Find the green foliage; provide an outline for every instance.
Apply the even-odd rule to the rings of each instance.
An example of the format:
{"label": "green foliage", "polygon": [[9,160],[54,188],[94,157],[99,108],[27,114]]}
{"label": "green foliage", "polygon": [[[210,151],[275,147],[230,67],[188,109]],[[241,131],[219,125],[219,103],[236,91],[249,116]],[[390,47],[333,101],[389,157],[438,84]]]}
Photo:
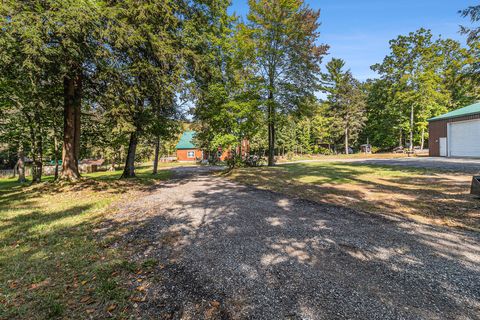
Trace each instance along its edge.
{"label": "green foliage", "polygon": [[372,66],[373,70],[379,73],[380,79],[368,83],[369,93],[367,112],[369,121],[363,136],[370,138],[374,144],[383,147],[392,147],[396,145],[403,145],[403,141],[408,140],[404,133],[411,132],[413,143],[423,146],[425,141],[428,137],[428,119],[453,109],[464,106],[478,98],[478,85],[470,75],[470,69],[478,58],[474,53],[473,48],[469,50],[461,47],[459,43],[450,39],[438,39],[434,40],[430,30],[420,29],[405,36],[400,36],[390,42],[391,53],[386,56],[382,63]]}
{"label": "green foliage", "polygon": [[320,12],[310,9],[303,1],[293,0],[249,0],[248,25],[242,30],[246,30],[247,34],[244,38],[248,40],[246,47],[253,53],[249,55],[254,74],[259,78],[261,86],[260,95],[262,99],[262,105],[268,127],[269,165],[273,165],[275,149],[277,114],[282,113],[287,114],[297,110],[305,100],[313,98],[318,85],[320,70],[320,62],[327,49],[326,45],[317,45]]}
{"label": "green foliage", "polygon": [[324,147],[314,146],[313,151],[314,154],[328,155],[332,155],[333,153],[333,151],[331,149],[325,148]]}
{"label": "green foliage", "polygon": [[174,139],[179,131],[179,104],[186,100],[185,92],[198,74],[206,75],[198,62],[204,58],[203,49],[208,46],[212,26],[225,17],[228,3],[223,1],[159,1],[147,2],[129,1],[113,2],[82,0],[55,1],[51,0],[30,2],[7,0],[0,7],[0,113],[5,122],[0,129],[0,142],[8,143],[8,149],[25,149],[30,157],[41,162],[47,157],[59,156],[58,151],[62,146],[62,108],[65,92],[64,81],[78,79],[75,95],[76,102],[81,101],[81,116],[82,128],[79,153],[80,157],[103,157],[113,162],[122,161],[126,155],[125,149],[129,135],[135,132],[137,139],[146,145],[159,138],[166,141]]}
{"label": "green foliage", "polygon": [[[468,17],[472,23],[478,23],[480,20],[480,5],[474,5],[476,6],[471,6],[461,11],[460,12],[463,17]],[[480,27],[469,28],[462,25],[461,29],[461,33],[467,35],[467,41],[470,43],[477,42],[480,38]]]}
{"label": "green foliage", "polygon": [[343,138],[345,149],[347,149],[350,142],[356,143],[359,134],[365,123],[366,94],[363,85],[355,79],[349,70],[344,70],[345,63],[343,60],[334,58],[326,65],[327,73],[322,75],[322,88],[327,94],[327,99],[325,103],[327,109],[327,113],[330,117],[331,123],[331,131],[330,136],[336,141]]}
{"label": "green foliage", "polygon": [[[390,41],[390,52],[382,62],[372,67],[381,78],[361,83],[354,78],[341,59],[332,59],[321,73],[320,62],[328,47],[319,43],[319,13],[300,0],[248,0],[250,9],[245,21],[228,13],[229,1],[218,0],[142,1],[65,0],[25,1],[5,0],[0,7],[0,156],[9,168],[14,165],[19,151],[24,149],[26,157],[40,163],[61,157],[65,96],[65,81],[81,78],[76,98],[81,102],[81,121],[80,158],[104,158],[113,163],[123,162],[130,151],[136,160],[151,159],[156,142],[160,141],[160,154],[171,154],[181,129],[184,109],[193,106],[194,122],[191,127],[198,132],[197,141],[205,150],[234,149],[245,139],[249,139],[251,150],[261,155],[293,153],[325,153],[339,145],[357,145],[369,141],[383,150],[405,143],[411,130],[414,144],[421,144],[428,139],[428,118],[466,105],[480,98],[479,71],[480,44],[478,37],[479,6],[472,6],[460,13],[475,25],[461,30],[468,36],[467,47],[451,39],[436,38],[424,28]],[[131,152],[127,147],[133,135],[139,146]],[[319,102],[315,96],[321,90],[327,94],[326,100]]]}
{"label": "green foliage", "polygon": [[258,81],[254,75],[249,69],[248,62],[244,57],[249,54],[242,39],[244,35],[242,30],[243,26],[237,24],[235,18],[226,16],[225,10],[214,33],[210,34],[214,45],[210,49],[211,53],[206,57],[210,72],[209,78],[201,78],[196,89],[197,98],[195,112],[197,139],[200,145],[207,150],[214,151],[219,147],[226,149],[237,147],[243,139],[252,138],[257,132],[263,117],[259,110],[259,104]]}

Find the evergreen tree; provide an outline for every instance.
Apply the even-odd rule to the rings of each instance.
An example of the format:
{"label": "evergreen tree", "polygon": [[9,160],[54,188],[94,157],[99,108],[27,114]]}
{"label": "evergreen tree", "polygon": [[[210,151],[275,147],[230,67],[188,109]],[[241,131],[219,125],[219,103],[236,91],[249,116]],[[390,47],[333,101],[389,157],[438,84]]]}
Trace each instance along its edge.
{"label": "evergreen tree", "polygon": [[349,153],[350,142],[355,141],[364,125],[366,118],[365,119],[366,96],[361,84],[355,79],[349,70],[344,70],[345,63],[343,60],[334,58],[326,65],[327,73],[322,75],[323,90],[327,93],[327,102],[329,113],[332,118],[335,131],[334,135],[343,137],[345,153]]}

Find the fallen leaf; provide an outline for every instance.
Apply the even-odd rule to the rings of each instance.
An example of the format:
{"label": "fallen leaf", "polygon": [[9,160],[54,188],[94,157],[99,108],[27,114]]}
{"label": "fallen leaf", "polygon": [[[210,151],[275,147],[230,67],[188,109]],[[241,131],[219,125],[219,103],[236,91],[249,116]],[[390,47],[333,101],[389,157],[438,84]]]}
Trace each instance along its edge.
{"label": "fallen leaf", "polygon": [[144,297],[132,297],[130,300],[134,302],[143,302],[147,299]]}
{"label": "fallen leaf", "polygon": [[85,280],[80,283],[83,285],[84,285],[89,281]]}
{"label": "fallen leaf", "polygon": [[116,307],[116,305],[114,304],[112,304],[107,307],[107,311],[109,312],[113,311]]}
{"label": "fallen leaf", "polygon": [[136,289],[136,290],[141,291],[142,291],[142,292],[146,290],[146,285],[140,285],[142,286],[138,286]]}
{"label": "fallen leaf", "polygon": [[30,287],[32,289],[36,289],[40,287],[46,286],[50,284],[50,278],[48,278],[40,282],[32,284]]}

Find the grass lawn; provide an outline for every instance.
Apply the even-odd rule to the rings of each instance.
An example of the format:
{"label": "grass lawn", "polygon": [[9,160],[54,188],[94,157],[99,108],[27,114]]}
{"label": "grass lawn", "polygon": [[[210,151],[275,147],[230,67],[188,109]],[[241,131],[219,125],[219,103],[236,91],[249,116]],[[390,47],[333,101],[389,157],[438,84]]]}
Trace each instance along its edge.
{"label": "grass lawn", "polygon": [[421,222],[440,224],[476,230],[480,230],[480,201],[469,195],[471,176],[430,170],[409,168],[334,162],[313,162],[280,165],[276,167],[241,168],[229,173],[229,177],[237,182],[249,184],[264,189],[272,190],[318,202],[335,204],[369,212],[407,216]]}
{"label": "grass lawn", "polygon": [[[142,265],[133,265],[119,252],[110,248],[109,243],[115,239],[113,235],[106,238],[98,237],[95,230],[114,213],[110,205],[122,197],[130,195],[169,177],[170,170],[162,170],[155,176],[151,174],[151,167],[145,166],[137,170],[138,178],[119,181],[121,171],[86,174],[80,182],[72,184],[51,182],[52,178],[47,176],[46,182],[31,186],[29,184],[19,185],[14,179],[0,179],[0,319],[35,319],[68,318],[72,319],[113,317],[124,318],[130,311],[132,298],[131,293],[124,288],[124,279],[142,270]],[[169,164],[161,164],[165,167]]]}

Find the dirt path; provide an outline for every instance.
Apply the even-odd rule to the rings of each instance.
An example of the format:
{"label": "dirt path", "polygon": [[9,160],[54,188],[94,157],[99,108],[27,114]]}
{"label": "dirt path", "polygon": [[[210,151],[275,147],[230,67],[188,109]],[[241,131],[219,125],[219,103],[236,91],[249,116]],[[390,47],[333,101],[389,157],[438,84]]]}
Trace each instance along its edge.
{"label": "dirt path", "polygon": [[152,262],[154,270],[142,279],[140,291],[145,295],[136,307],[141,318],[170,319],[435,319],[480,319],[480,234],[418,224],[403,220],[362,214],[346,208],[317,204],[243,186],[209,175],[178,169],[178,179],[164,184],[141,199],[121,205],[118,218],[134,227],[134,231],[126,235],[121,245],[127,247],[133,260]]}

